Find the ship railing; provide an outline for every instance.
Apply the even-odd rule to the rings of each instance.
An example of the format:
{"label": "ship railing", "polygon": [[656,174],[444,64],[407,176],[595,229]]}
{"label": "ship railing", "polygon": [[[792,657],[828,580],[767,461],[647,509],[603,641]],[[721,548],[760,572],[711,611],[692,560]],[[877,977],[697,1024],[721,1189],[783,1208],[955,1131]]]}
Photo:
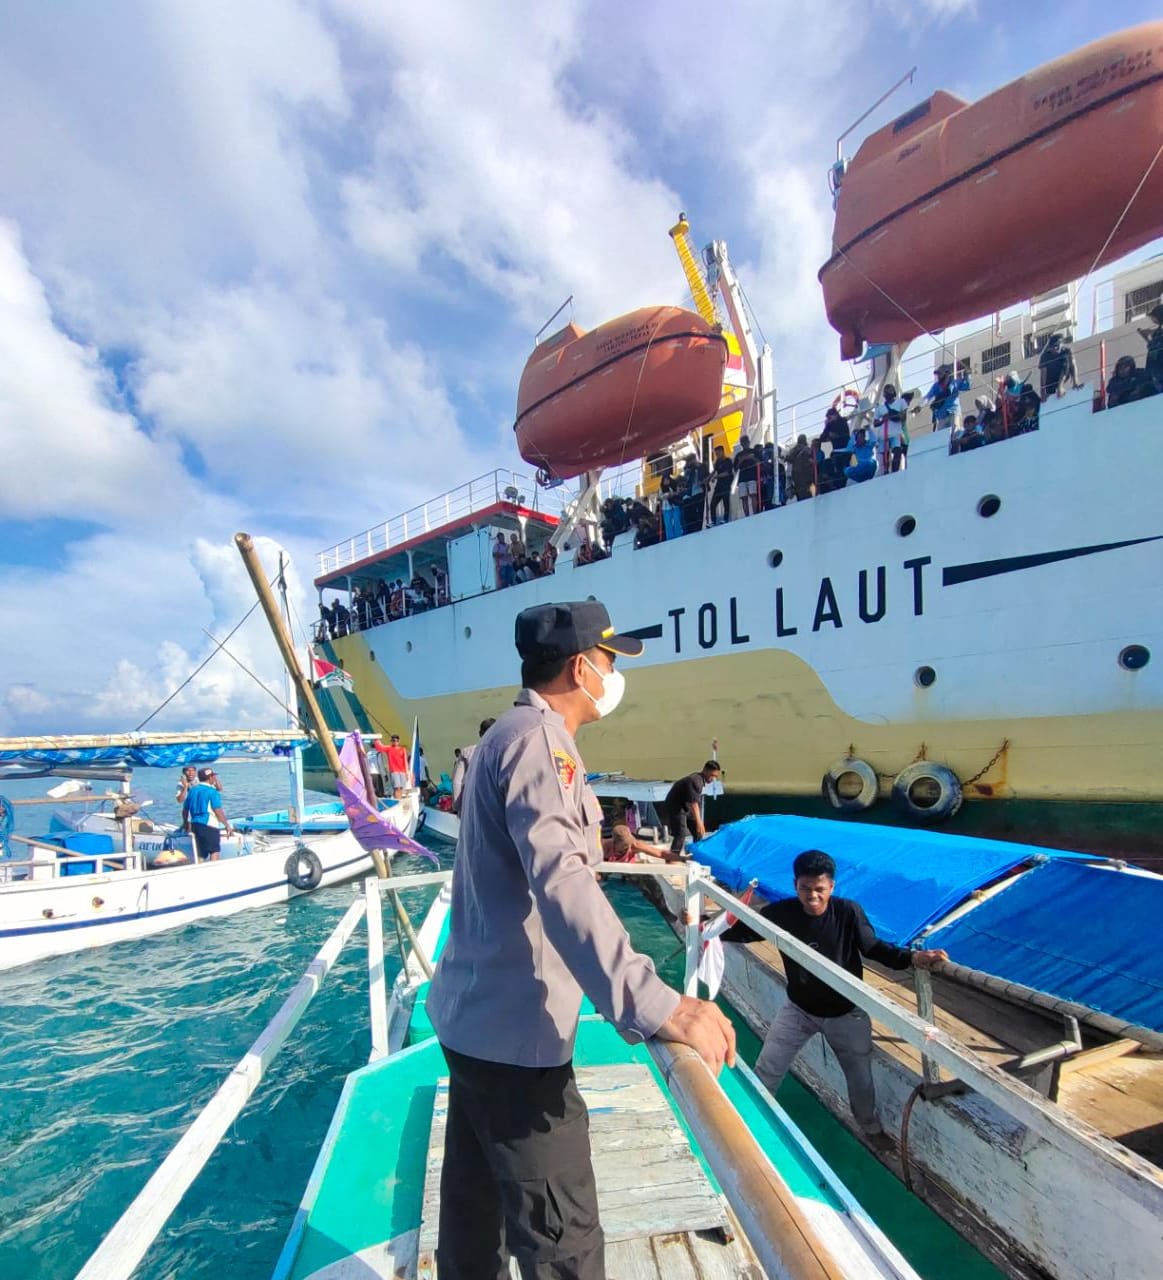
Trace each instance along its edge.
{"label": "ship railing", "polygon": [[433,531],[448,526],[500,503],[506,503],[558,519],[572,495],[560,488],[543,488],[530,476],[504,468],[488,472],[336,544],[316,555],[316,577],[322,577],[391,550]]}
{"label": "ship railing", "polygon": [[[386,883],[370,876],[282,1005],[183,1134],[79,1272],[76,1280],[129,1280],[164,1225],[246,1105],[336,963],[361,920],[368,923],[369,1061],[380,1059],[388,1052],[388,1003],[380,893],[382,884],[394,898],[403,891],[447,885],[453,872],[446,870],[411,875],[392,875]],[[703,944],[701,926],[704,899],[713,901],[906,1043],[918,1048],[925,1063],[952,1073],[956,1089],[971,1088],[1049,1143],[1077,1155],[1080,1145],[1105,1162],[1115,1161],[1127,1172],[1152,1184],[1155,1178],[1152,1166],[992,1065],[939,1028],[931,1017],[911,1012],[773,924],[710,878],[709,868],[692,861],[684,864],[602,862],[594,870],[602,875],[662,878],[682,888],[682,914],[678,924],[685,954],[684,994],[698,994],[698,966]],[[689,1054],[651,1041],[649,1048],[669,1082],[682,1059],[690,1070]],[[426,956],[415,970],[405,962],[400,981],[417,987],[433,968]],[[932,1000],[919,1000],[919,1008],[932,1011]]]}

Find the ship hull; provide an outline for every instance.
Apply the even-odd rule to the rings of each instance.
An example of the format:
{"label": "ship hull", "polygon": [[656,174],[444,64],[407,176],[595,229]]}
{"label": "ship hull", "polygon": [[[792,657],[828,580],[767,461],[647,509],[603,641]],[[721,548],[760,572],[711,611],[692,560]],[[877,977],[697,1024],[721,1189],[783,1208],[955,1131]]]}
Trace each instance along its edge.
{"label": "ship hull", "polygon": [[[868,817],[895,820],[888,794],[893,776],[918,758],[946,764],[963,780],[966,802],[956,821],[981,832],[1149,857],[1163,852],[1158,816],[1163,798],[1163,518],[1151,469],[1126,467],[1126,458],[1153,456],[1163,413],[1163,400],[1145,401],[1093,416],[1086,389],[1056,404],[1042,431],[969,454],[946,458],[941,436],[917,440],[905,472],[649,548],[616,545],[611,559],[579,568],[562,561],[555,575],[345,638],[334,645],[375,723],[406,733],[418,715],[431,770],[447,769],[455,747],[474,741],[478,721],[501,712],[516,694],[517,660],[510,646],[515,613],[537,602],[594,596],[606,603],[617,626],[644,635],[645,658],[625,664],[628,692],[615,718],[586,728],[581,740],[587,768],[645,777],[678,776],[699,766],[717,743],[732,803],[757,809],[817,804],[824,772],[851,752],[882,774],[881,795]],[[1131,670],[1119,661],[1135,646],[1150,655],[1146,665]],[[335,724],[353,726],[352,708],[337,694]],[[985,496],[1001,499],[995,516],[978,514]],[[1053,814],[1052,834],[1039,835],[1040,813]],[[1118,447],[1093,449],[1099,427]]]}

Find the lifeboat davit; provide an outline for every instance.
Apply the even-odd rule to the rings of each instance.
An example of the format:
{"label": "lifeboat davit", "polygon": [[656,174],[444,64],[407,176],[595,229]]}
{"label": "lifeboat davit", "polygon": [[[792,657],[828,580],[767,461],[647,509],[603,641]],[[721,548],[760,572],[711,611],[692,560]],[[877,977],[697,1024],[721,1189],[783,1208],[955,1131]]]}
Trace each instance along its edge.
{"label": "lifeboat davit", "polygon": [[660,306],[640,309],[585,332],[573,323],[536,347],[525,364],[519,387],[515,428],[520,456],[552,477],[564,480],[590,470],[641,458],[715,418],[721,401],[727,345],[722,333],[697,314],[677,307]]}
{"label": "lifeboat davit", "polygon": [[833,236],[833,255],[819,272],[829,321],[840,332],[842,356],[855,359],[865,343],[898,343],[996,311],[1085,274],[1163,234],[1163,160],[1156,156],[1163,138],[1163,22],[1152,22],[1100,40],[1034,71],[970,105],[942,90],[865,140],[841,180]]}

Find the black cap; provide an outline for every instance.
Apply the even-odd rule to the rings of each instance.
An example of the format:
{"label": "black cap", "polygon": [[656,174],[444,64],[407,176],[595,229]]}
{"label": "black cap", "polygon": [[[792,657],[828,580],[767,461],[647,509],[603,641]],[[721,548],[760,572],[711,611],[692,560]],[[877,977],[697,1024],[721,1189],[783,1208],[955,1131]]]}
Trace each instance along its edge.
{"label": "black cap", "polygon": [[515,643],[521,658],[545,660],[563,659],[597,646],[628,657],[640,656],[644,648],[642,641],[636,637],[616,634],[605,605],[597,601],[582,601],[537,606],[524,610],[517,616],[515,628]]}
{"label": "black cap", "polygon": [[214,769],[207,767],[205,767],[198,770],[197,776],[200,781],[207,781],[214,776]]}

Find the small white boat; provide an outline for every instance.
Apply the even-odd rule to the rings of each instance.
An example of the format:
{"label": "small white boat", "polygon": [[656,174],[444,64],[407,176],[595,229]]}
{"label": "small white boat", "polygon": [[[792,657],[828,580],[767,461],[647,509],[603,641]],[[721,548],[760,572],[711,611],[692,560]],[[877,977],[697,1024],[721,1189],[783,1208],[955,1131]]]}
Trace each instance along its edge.
{"label": "small white boat", "polygon": [[[372,856],[353,837],[339,801],[307,806],[301,802],[297,808],[238,819],[234,837],[223,837],[218,860],[194,862],[191,838],[174,827],[151,823],[128,811],[136,806],[87,815],[71,830],[50,830],[43,839],[11,837],[16,843],[0,861],[0,971],[62,954],[142,937],[199,920],[273,904],[358,877],[372,869]],[[411,836],[418,826],[419,791],[409,790],[399,799],[382,802],[381,812],[402,836]],[[150,741],[149,750],[185,748],[180,764],[213,760],[221,743]],[[144,763],[138,749],[124,751],[121,769],[112,762],[108,745],[101,745],[100,776],[117,775],[126,794],[133,762]],[[84,747],[71,745],[57,768],[75,775],[85,769]],[[269,737],[290,748],[289,763],[294,777],[299,747],[284,734]],[[0,755],[6,772],[12,762],[0,741]],[[36,762],[47,775],[55,768],[42,757]]]}

